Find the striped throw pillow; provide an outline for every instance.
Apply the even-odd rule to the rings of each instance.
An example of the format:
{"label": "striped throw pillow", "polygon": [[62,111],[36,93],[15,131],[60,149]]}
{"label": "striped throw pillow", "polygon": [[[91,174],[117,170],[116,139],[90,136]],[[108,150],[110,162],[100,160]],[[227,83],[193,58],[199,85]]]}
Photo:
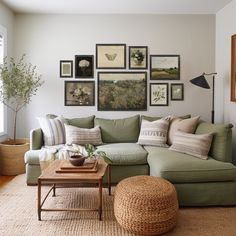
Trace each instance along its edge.
{"label": "striped throw pillow", "polygon": [[177,131],[175,134],[172,146],[169,149],[174,151],[183,153],[191,155],[205,160],[208,159],[208,154],[211,146],[213,135],[213,133],[203,134],[191,134],[180,131]]}
{"label": "striped throw pillow", "polygon": [[95,127],[90,129],[83,128],[79,128],[74,126],[68,125],[65,124],[66,138],[66,143],[69,144],[76,144],[83,145],[87,144],[98,145],[102,144],[101,133],[100,127],[98,126]]}
{"label": "striped throw pillow", "polygon": [[164,147],[168,147],[167,143],[166,145],[167,140],[167,136],[169,125],[170,117],[166,117],[161,119],[153,121],[142,120],[141,128],[139,137],[138,142],[138,144],[144,145],[148,145]]}
{"label": "striped throw pillow", "polygon": [[65,129],[64,124],[68,123],[67,122],[63,117],[58,117],[54,119],[45,118],[43,117],[39,117],[38,120],[41,128],[43,132],[44,142],[45,145],[47,146],[51,146],[65,143]]}

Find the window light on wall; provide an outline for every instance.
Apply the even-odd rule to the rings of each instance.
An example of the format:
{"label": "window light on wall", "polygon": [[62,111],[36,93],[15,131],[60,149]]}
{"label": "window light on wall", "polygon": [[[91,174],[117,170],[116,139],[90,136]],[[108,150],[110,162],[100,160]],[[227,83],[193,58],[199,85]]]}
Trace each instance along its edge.
{"label": "window light on wall", "polygon": [[[6,133],[5,132],[5,116],[4,111],[5,111],[3,103],[0,103],[0,134]],[[0,31],[0,65],[4,64],[3,63],[4,57],[4,40],[3,33],[2,35]]]}

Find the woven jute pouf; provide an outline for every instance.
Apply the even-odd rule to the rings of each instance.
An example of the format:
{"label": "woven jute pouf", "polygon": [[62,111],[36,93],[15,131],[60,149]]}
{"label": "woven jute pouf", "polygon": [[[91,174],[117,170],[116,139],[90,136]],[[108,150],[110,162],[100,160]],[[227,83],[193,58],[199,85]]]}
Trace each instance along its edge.
{"label": "woven jute pouf", "polygon": [[115,190],[114,201],[114,212],[116,219],[121,226],[131,232],[143,235],[155,235],[165,233],[171,230],[176,225],[178,210],[178,202],[175,187],[169,182],[159,177],[145,176],[135,176],[122,180],[117,186]]}

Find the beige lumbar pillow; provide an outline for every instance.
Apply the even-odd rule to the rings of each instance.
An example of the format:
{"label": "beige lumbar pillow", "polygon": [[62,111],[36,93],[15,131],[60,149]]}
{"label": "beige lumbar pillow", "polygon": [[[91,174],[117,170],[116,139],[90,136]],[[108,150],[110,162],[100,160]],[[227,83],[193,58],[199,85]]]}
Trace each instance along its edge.
{"label": "beige lumbar pillow", "polygon": [[138,144],[145,145],[150,145],[164,147],[168,147],[167,143],[166,145],[167,140],[167,136],[169,125],[169,123],[170,117],[166,117],[155,121],[152,121],[142,120],[141,128],[139,137],[138,142]]}
{"label": "beige lumbar pillow", "polygon": [[200,116],[198,116],[191,118],[187,119],[177,118],[179,117],[172,118],[171,122],[170,123],[168,135],[168,142],[166,142],[170,145],[172,145],[175,133],[178,130],[188,133],[194,133],[196,129]]}
{"label": "beige lumbar pillow", "polygon": [[183,153],[191,155],[205,160],[208,158],[208,154],[211,146],[213,135],[213,133],[203,134],[191,134],[180,131],[177,131],[175,134],[172,146],[169,149],[174,151]]}
{"label": "beige lumbar pillow", "polygon": [[68,125],[65,124],[66,142],[68,144],[76,144],[83,145],[87,144],[98,145],[102,144],[101,133],[100,127],[98,126],[95,127],[90,129],[83,128],[79,128],[74,126]]}

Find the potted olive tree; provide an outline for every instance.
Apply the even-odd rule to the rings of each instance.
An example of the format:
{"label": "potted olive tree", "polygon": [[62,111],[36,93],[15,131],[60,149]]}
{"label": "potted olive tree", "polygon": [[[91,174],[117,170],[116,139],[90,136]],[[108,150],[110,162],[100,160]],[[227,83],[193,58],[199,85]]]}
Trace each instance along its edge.
{"label": "potted olive tree", "polygon": [[29,148],[29,143],[27,139],[16,139],[17,127],[17,122],[18,112],[31,101],[32,96],[35,95],[38,89],[43,83],[41,76],[36,73],[36,67],[29,63],[25,63],[25,54],[23,54],[21,58],[17,61],[12,57],[8,63],[5,57],[4,62],[0,67],[0,101],[12,111],[14,115],[12,123],[13,125],[13,139],[9,139],[5,141],[0,144],[0,156],[1,174],[6,175],[14,175],[26,172],[25,171],[24,162],[24,154]]}

